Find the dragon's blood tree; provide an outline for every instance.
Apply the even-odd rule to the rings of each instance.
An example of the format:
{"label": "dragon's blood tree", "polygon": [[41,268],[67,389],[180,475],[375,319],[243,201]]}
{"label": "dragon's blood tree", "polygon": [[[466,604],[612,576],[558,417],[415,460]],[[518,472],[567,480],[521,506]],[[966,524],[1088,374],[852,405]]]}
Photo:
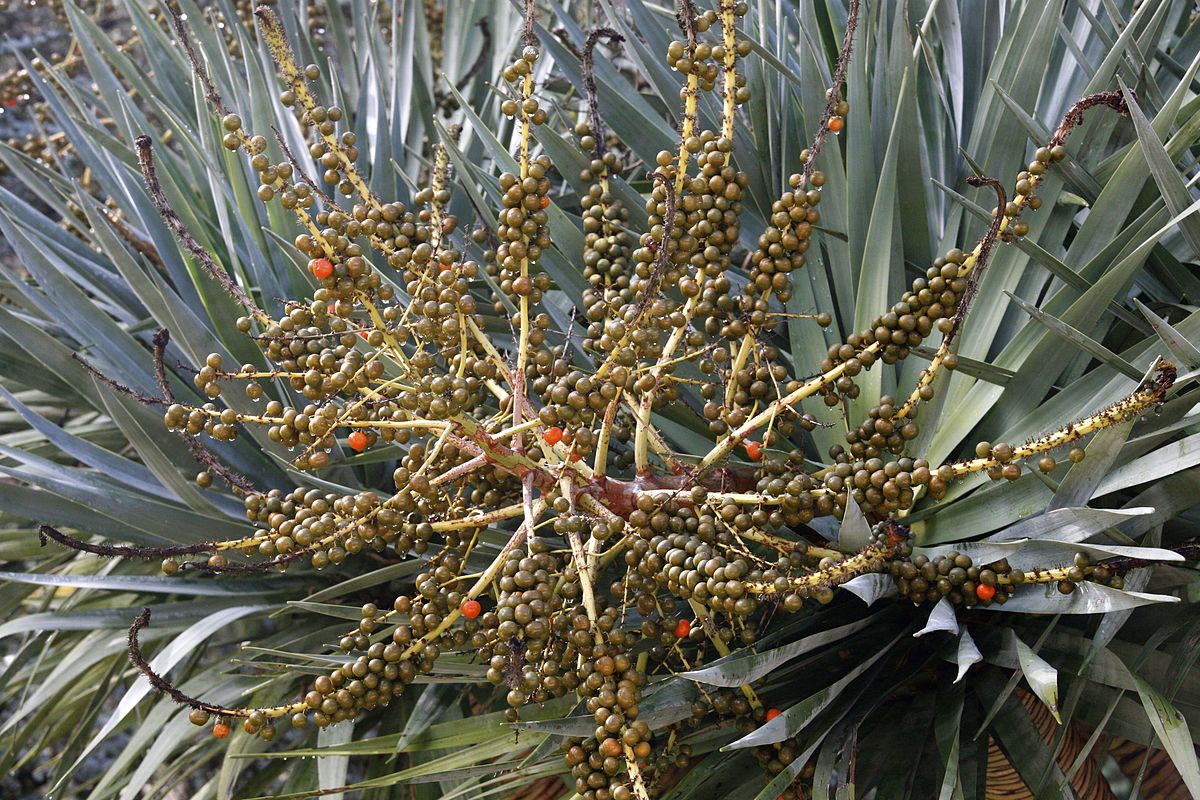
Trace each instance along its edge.
{"label": "dragon's blood tree", "polygon": [[[641,165],[605,127],[592,63],[595,47],[621,43],[617,30],[595,27],[582,53],[585,102],[573,130],[587,165],[581,174],[582,250],[571,255],[585,285],[572,310],[587,334],[575,342],[558,329],[546,301],[557,286],[540,262],[554,243],[556,166],[533,136],[551,117],[541,95],[533,3],[527,3],[522,49],[502,72],[500,110],[515,123],[517,147],[490,196],[500,200],[467,225],[451,213],[453,130],[434,148],[412,207],[378,195],[360,168],[363,143],[345,126],[346,112],[313,91],[321,68],[297,63],[275,11],[258,7],[258,34],[270,49],[288,106],[307,135],[308,153],[292,153],[281,136],[251,130],[211,83],[180,16],[173,24],[223,130],[226,149],[243,154],[259,178],[258,198],[295,216],[295,245],[318,288],[273,318],[188,233],[160,186],[151,138],[136,141],[142,173],[158,210],[191,256],[246,309],[236,326],[260,348],[273,367],[231,364],[215,353],[195,371],[195,385],[211,401],[197,406],[175,399],[164,362],[168,332],[155,339],[159,381],[165,421],[207,465],[199,484],[221,480],[242,496],[249,525],[243,538],[169,549],[89,544],[46,526],[42,534],[89,553],[163,559],[163,572],[274,573],[305,562],[317,570],[374,554],[420,563],[412,591],[366,606],[326,670],[271,707],[229,707],[189,696],[149,667],[137,639],[151,618],[144,610],[129,631],[130,656],[148,679],[222,739],[236,726],[269,740],[283,727],[331,726],[383,707],[450,654],[473,654],[504,698],[510,723],[557,698],[574,697],[577,710],[556,729],[576,792],[589,800],[648,799],[668,792],[691,762],[690,730],[734,728],[772,776],[769,792],[807,796],[814,750],[801,735],[814,703],[769,709],[753,686],[766,671],[725,672],[709,663],[770,641],[798,615],[809,618],[843,586],[874,597],[901,595],[891,629],[912,632],[914,603],[952,621],[957,609],[996,608],[1046,590],[1090,596],[1122,591],[1125,572],[1154,560],[1183,560],[1191,551],[1074,544],[1027,550],[1017,541],[916,548],[904,519],[921,499],[941,500],[952,483],[981,472],[1000,482],[1082,459],[1084,437],[1156,409],[1172,390],[1176,369],[1160,359],[1127,397],[1028,441],[980,443],[973,458],[934,464],[913,447],[940,373],[958,368],[955,344],[993,249],[1027,234],[1043,179],[1066,157],[1070,134],[1086,114],[1125,113],[1128,100],[1118,91],[1080,99],[1016,179],[1011,195],[993,178],[972,179],[997,197],[990,225],[979,242],[936,259],[875,321],[830,346],[822,363],[792,365],[775,344],[792,288],[821,223],[821,150],[848,124],[843,85],[860,12],[854,0],[816,134],[759,230],[744,231],[747,176],[737,168],[735,122],[753,90],[745,67],[754,50],[738,29],[748,4],[724,0],[702,14],[683,0],[666,64],[684,76],[678,148]],[[230,442],[256,426],[291,452],[293,466],[317,474],[350,456],[393,447],[396,463],[388,484],[347,494],[330,482],[292,487],[258,487],[208,452],[204,438]],[[938,345],[908,394],[882,397],[819,462],[807,436],[819,423],[799,406],[808,397],[840,410],[860,394],[859,375],[902,362],[926,341]],[[696,385],[711,444],[692,453],[671,446],[658,421],[686,385]],[[895,685],[922,668],[921,639],[881,642],[864,663],[895,657]],[[487,329],[486,307],[511,320],[511,339]],[[222,404],[232,390],[262,404],[253,414]],[[820,517],[841,520],[836,541],[818,535]],[[265,400],[282,381],[302,402]],[[813,308],[808,325],[830,326],[831,313]],[[720,110],[707,128],[701,105]],[[503,531],[498,550],[484,539]]]}

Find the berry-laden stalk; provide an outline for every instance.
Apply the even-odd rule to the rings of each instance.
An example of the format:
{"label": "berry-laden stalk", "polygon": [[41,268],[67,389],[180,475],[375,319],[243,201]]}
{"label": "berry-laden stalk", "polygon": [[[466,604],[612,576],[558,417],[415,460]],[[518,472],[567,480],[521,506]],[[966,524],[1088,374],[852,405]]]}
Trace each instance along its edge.
{"label": "berry-laden stalk", "polygon": [[331,121],[327,122],[325,109],[318,106],[315,98],[305,82],[319,76],[314,66],[302,71],[296,61],[279,18],[269,6],[260,5],[255,10],[263,38],[283,78],[294,95],[294,102],[298,101],[303,109],[312,116],[325,147],[335,155],[340,170],[363,202],[376,211],[381,211],[383,205],[370,189],[347,152],[337,138]]}
{"label": "berry-laden stalk", "polygon": [[[832,121],[844,119],[844,104],[841,98],[849,62],[853,52],[860,8],[860,0],[851,0],[842,42],[830,85],[826,91],[826,102],[811,144],[803,156],[803,173],[790,179],[793,200],[788,211],[796,208],[795,199],[803,197],[809,207],[819,198],[819,193],[809,197],[804,191],[824,184],[823,176],[814,177],[815,164]],[[811,208],[798,219],[785,211],[783,202],[777,202],[773,208],[772,223],[778,218],[783,223],[754,255],[753,262],[757,271],[767,262],[771,263],[773,274],[776,259],[771,254],[773,248],[781,249],[779,261],[788,260],[787,271],[797,268],[796,260],[801,262],[813,226],[808,217],[817,212]],[[725,408],[733,408],[737,386],[736,377],[748,361],[756,340],[756,331],[752,326],[742,339],[730,366],[725,398]],[[770,280],[762,293],[760,306],[766,307],[775,289],[775,280]],[[751,285],[756,284],[756,275],[751,275]]]}
{"label": "berry-laden stalk", "polygon": [[975,473],[996,469],[1055,449],[1078,440],[1091,433],[1120,424],[1152,409],[1163,402],[1177,375],[1177,370],[1170,361],[1161,358],[1153,368],[1154,376],[1146,380],[1133,393],[1086,417],[1050,433],[1004,451],[1001,458],[997,452],[998,446],[990,447],[991,455],[945,465],[938,470],[939,475],[947,471],[955,480]]}
{"label": "berry-laden stalk", "polygon": [[[683,196],[687,181],[690,146],[696,135],[701,70],[696,57],[699,41],[697,27],[697,14],[692,0],[679,0],[676,17],[679,27],[685,33],[686,43],[673,43],[668,49],[667,58],[677,70],[680,64],[687,65],[687,77],[679,95],[684,102],[683,116],[680,128],[679,150],[675,165],[675,179],[667,191],[669,209]],[[601,379],[616,366],[618,354],[631,338],[643,313],[639,313],[635,323],[627,326],[627,330],[594,374],[596,380]],[[656,260],[655,273],[666,268],[674,225],[674,212],[664,215],[663,233]]]}
{"label": "berry-laden stalk", "polygon": [[[680,145],[676,168],[675,193],[677,197],[682,196],[687,177],[687,164],[689,159],[688,142],[695,134],[698,112],[700,73],[694,68],[689,71],[681,94],[684,101],[684,109],[680,135]],[[686,36],[686,51],[689,58],[695,58],[698,42],[696,26],[696,12],[692,0],[679,0],[677,19]]]}
{"label": "berry-laden stalk", "polygon": [[[277,198],[285,208],[290,209],[308,232],[308,240],[319,249],[329,264],[341,259],[308,210],[314,205],[314,194],[320,197],[331,211],[346,216],[344,212],[308,178],[277,130],[275,138],[289,161],[272,166],[265,153],[267,144],[263,135],[251,136],[244,131],[241,118],[227,109],[196,53],[181,15],[172,9],[173,25],[204,88],[205,94],[213,108],[221,114],[225,135],[223,142],[227,149],[245,151],[262,181],[257,195],[263,202]],[[340,109],[319,109],[303,78],[316,78],[316,68],[311,66],[301,72],[292,55],[279,21],[269,9],[262,7],[260,17],[269,46],[285,79],[293,87],[288,97],[293,105],[297,96],[328,147],[337,154],[352,184],[365,187],[365,182],[354,169],[352,139],[348,139],[350,150],[343,148],[334,134],[334,123],[341,115]],[[409,373],[412,365],[368,295],[359,291],[358,298],[371,317],[375,328],[382,332],[388,355]],[[392,259],[396,253],[393,243],[372,233],[368,238],[372,247]],[[385,209],[372,195],[364,198],[373,211],[386,216]],[[263,313],[251,311],[261,324],[271,322]],[[288,180],[293,173],[301,179],[299,185]]]}
{"label": "berry-laden stalk", "polygon": [[[998,220],[961,263],[958,272],[960,278],[970,276],[977,267],[986,264],[988,250],[997,237],[1009,236],[1023,236],[1027,231],[1028,225],[1017,218],[1026,207],[1036,208],[1041,204],[1034,193],[1044,180],[1047,168],[1067,155],[1063,145],[1070,132],[1082,121],[1083,111],[1096,106],[1104,106],[1121,113],[1127,113],[1123,97],[1119,92],[1104,92],[1082,98],[1069,109],[1047,145],[1037,149],[1033,162],[1018,176],[1013,200],[1009,202],[1002,201],[995,211]],[[923,392],[927,393],[937,373],[946,363],[954,337],[960,327],[965,311],[956,316],[950,328],[946,332],[929,366],[923,370],[917,384],[904,403],[894,412],[897,419],[907,418],[922,400]]]}
{"label": "berry-laden stalk", "polygon": [[867,546],[864,550],[839,561],[830,560],[811,573],[792,577],[781,577],[771,582],[748,582],[745,586],[746,591],[752,594],[767,596],[792,594],[800,598],[812,598],[825,604],[833,597],[833,589],[861,575],[885,571],[888,562],[895,554],[898,543],[888,539],[883,539]]}
{"label": "berry-laden stalk", "polygon": [[[687,298],[681,311],[682,319],[673,329],[654,366],[648,373],[650,388],[642,393],[640,401],[641,413],[637,416],[634,447],[635,469],[640,475],[649,471],[649,434],[647,430],[657,391],[662,381],[666,380],[665,371],[679,345],[688,331],[700,297],[698,293]],[[732,159],[736,109],[739,102],[737,79],[738,47],[736,21],[739,9],[744,15],[744,4],[733,0],[721,0],[719,11],[723,45],[722,74],[723,85],[722,138],[726,144],[722,164],[729,165]],[[675,185],[675,195],[677,202],[683,197],[683,189],[686,184],[686,157],[691,143],[688,136],[681,139],[680,157]],[[689,74],[685,108],[685,133],[689,116],[694,116],[696,95],[692,85],[693,78],[698,81],[698,74],[694,68]],[[682,3],[683,14],[692,20],[686,25],[689,35],[690,55],[695,56],[694,39],[695,17],[687,15],[691,2]],[[667,228],[661,247],[666,248],[670,240],[666,237],[671,233]]]}
{"label": "berry-laden stalk", "polygon": [[[526,372],[529,358],[531,321],[529,292],[523,291],[519,293],[520,312],[520,327],[517,365],[513,389],[517,400],[513,404],[513,425],[519,425],[523,420],[523,409],[520,400],[527,397],[527,379]],[[521,89],[520,120],[520,152],[519,157],[520,177],[523,183],[529,176],[529,160],[531,129],[531,113],[526,102],[532,99],[534,85],[532,63],[539,52],[531,46],[527,46],[524,57],[531,66],[524,76]],[[530,237],[522,233],[523,254],[520,263],[520,281],[531,282],[528,249]]]}
{"label": "berry-laden stalk", "polygon": [[[701,623],[707,637],[721,658],[731,654],[729,647],[713,628],[708,609],[694,599],[689,599],[689,605],[696,617]],[[763,705],[757,694],[751,686],[744,684],[739,687],[753,709],[761,709]]]}
{"label": "berry-laden stalk", "polygon": [[235,283],[224,270],[217,266],[210,255],[195,239],[183,224],[168,202],[156,174],[151,141],[147,135],[138,136],[135,144],[138,152],[139,164],[149,192],[157,210],[176,237],[192,255],[204,271],[220,284],[233,298],[257,319],[269,321],[268,315],[258,307],[242,288]]}
{"label": "berry-laden stalk", "polygon": [[[822,389],[832,384],[846,372],[848,362],[842,362],[826,372],[807,381],[788,394],[774,401],[720,441],[701,459],[697,469],[700,474],[706,473],[731,454],[737,446],[754,432],[803,400],[816,394]],[[878,352],[881,348],[881,344],[875,341],[860,352],[871,354]]]}

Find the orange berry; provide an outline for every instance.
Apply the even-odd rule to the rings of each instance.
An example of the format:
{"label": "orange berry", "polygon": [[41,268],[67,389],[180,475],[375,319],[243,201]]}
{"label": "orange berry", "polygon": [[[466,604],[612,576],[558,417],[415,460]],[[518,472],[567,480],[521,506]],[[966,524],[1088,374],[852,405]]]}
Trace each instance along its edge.
{"label": "orange berry", "polygon": [[689,620],[685,619],[680,619],[675,628],[674,632],[677,638],[685,638],[690,634],[691,628],[691,624]]}
{"label": "orange berry", "polygon": [[543,437],[546,442],[552,446],[558,444],[564,438],[564,430],[560,427],[556,426],[548,429],[544,432]]}
{"label": "orange berry", "polygon": [[828,128],[831,132],[838,133],[844,128],[845,122],[841,116],[835,116],[830,118],[828,124]]}
{"label": "orange berry", "polygon": [[990,600],[995,596],[996,592],[995,587],[990,585],[980,583],[982,584],[977,585],[975,592],[978,598],[985,601]]}
{"label": "orange berry", "polygon": [[367,331],[359,331],[358,334],[360,338],[367,339],[369,335]]}
{"label": "orange berry", "polygon": [[213,734],[216,739],[224,739],[229,735],[230,731],[229,725],[223,722],[217,722],[213,728]]}
{"label": "orange berry", "polygon": [[772,708],[767,710],[765,718],[767,722],[771,721],[782,714],[782,711],[776,708]]}
{"label": "orange berry", "polygon": [[322,280],[328,278],[333,274],[334,268],[332,262],[324,258],[319,258],[311,261],[309,266],[310,270],[315,277]]}
{"label": "orange berry", "polygon": [[327,305],[327,314],[336,314],[336,305],[332,303]]}
{"label": "orange berry", "polygon": [[471,599],[463,602],[460,608],[462,614],[469,619],[474,619],[481,613],[482,607],[478,601]]}
{"label": "orange berry", "polygon": [[551,202],[547,196],[543,196],[540,201],[540,207],[543,209],[547,208]]}
{"label": "orange berry", "polygon": [[361,452],[367,448],[370,442],[368,435],[361,431],[356,430],[349,435],[348,440],[348,445],[357,452]]}
{"label": "orange berry", "polygon": [[748,458],[753,461],[759,461],[762,457],[762,451],[760,443],[753,441],[748,441],[744,445]]}

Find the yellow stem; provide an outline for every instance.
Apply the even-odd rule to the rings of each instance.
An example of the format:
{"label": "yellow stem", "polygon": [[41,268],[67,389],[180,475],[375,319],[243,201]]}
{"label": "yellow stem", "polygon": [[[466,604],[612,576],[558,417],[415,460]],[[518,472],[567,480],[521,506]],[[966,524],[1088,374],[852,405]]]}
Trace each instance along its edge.
{"label": "yellow stem", "polygon": [[[711,619],[708,609],[697,601],[689,598],[688,602],[698,620],[702,625],[707,636],[721,657],[729,656],[731,651],[719,634],[711,626]],[[762,703],[750,685],[741,685],[740,689],[754,709],[762,708]]]}

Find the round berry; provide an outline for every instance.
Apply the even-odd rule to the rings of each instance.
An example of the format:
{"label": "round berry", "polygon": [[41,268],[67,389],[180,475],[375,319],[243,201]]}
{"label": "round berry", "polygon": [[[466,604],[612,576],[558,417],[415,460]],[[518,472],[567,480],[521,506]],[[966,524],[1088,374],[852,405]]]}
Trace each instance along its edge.
{"label": "round berry", "polygon": [[333,274],[334,268],[332,262],[324,258],[319,258],[311,261],[309,267],[313,275],[317,278],[323,280],[329,277]]}
{"label": "round berry", "polygon": [[474,619],[480,615],[482,608],[481,604],[477,601],[472,599],[464,601],[460,608],[462,615],[469,619]]}
{"label": "round berry", "polygon": [[356,430],[349,435],[348,440],[348,445],[357,452],[361,452],[367,448],[369,444],[369,438],[367,434],[361,431]]}
{"label": "round berry", "polygon": [[691,622],[686,619],[680,619],[677,624],[674,631],[676,637],[681,639],[687,637],[691,631]]}
{"label": "round berry", "polygon": [[543,437],[546,442],[552,446],[558,444],[564,438],[564,432],[562,428],[556,426],[548,429],[544,432]]}
{"label": "round berry", "polygon": [[213,728],[213,734],[216,739],[225,739],[230,733],[230,726],[223,722],[217,722]]}
{"label": "round berry", "polygon": [[981,583],[976,587],[975,592],[976,596],[981,600],[986,601],[990,600],[996,595],[996,588],[991,585]]}
{"label": "round berry", "polygon": [[782,711],[776,708],[772,708],[767,710],[765,718],[767,722],[771,721],[782,714]]}
{"label": "round berry", "polygon": [[744,444],[747,456],[752,461],[759,461],[762,457],[762,453],[761,444],[755,441],[749,441]]}

